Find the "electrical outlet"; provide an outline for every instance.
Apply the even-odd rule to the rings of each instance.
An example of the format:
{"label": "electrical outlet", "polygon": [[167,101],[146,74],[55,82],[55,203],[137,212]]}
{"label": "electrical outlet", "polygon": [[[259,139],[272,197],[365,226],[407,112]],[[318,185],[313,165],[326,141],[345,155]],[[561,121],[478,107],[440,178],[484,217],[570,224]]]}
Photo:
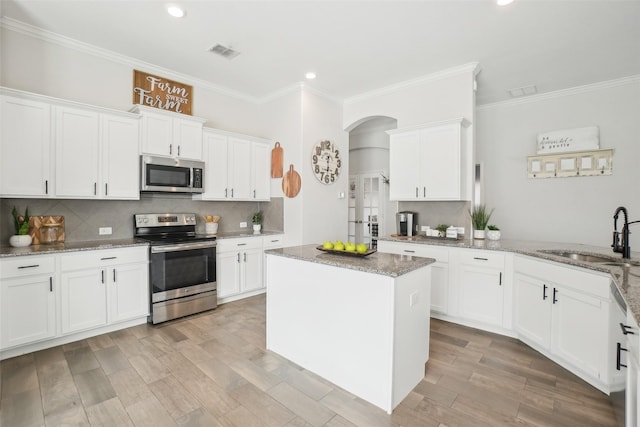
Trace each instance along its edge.
{"label": "electrical outlet", "polygon": [[410,307],[415,306],[419,301],[419,292],[415,292],[411,294],[410,295],[410,299],[409,303]]}
{"label": "electrical outlet", "polygon": [[99,230],[99,235],[111,235],[112,233],[112,227],[100,227]]}
{"label": "electrical outlet", "polygon": [[240,228],[247,228],[247,222],[241,222],[240,224]]}

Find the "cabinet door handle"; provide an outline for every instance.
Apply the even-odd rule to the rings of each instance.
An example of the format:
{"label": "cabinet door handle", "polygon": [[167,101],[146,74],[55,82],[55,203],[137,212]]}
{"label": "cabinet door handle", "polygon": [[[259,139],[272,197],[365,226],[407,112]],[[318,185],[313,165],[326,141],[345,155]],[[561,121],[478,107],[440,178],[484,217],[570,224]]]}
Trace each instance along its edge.
{"label": "cabinet door handle", "polygon": [[626,368],[627,366],[626,364],[622,364],[621,359],[621,352],[624,351],[628,351],[628,349],[622,347],[620,342],[617,343],[617,349],[616,368],[619,372],[620,371],[622,366]]}
{"label": "cabinet door handle", "polygon": [[405,250],[407,249],[403,250],[404,252],[409,253],[415,253],[415,250]]}
{"label": "cabinet door handle", "polygon": [[499,275],[499,286],[502,286],[502,272],[500,272]]}
{"label": "cabinet door handle", "polygon": [[109,195],[108,194],[108,183],[105,183],[105,196]]}
{"label": "cabinet door handle", "polygon": [[246,253],[247,252],[243,253],[243,260],[246,264],[247,260]]}
{"label": "cabinet door handle", "polygon": [[557,291],[557,290],[554,286],[553,293],[553,299],[552,301],[554,305],[557,301],[558,301],[556,297]]}
{"label": "cabinet door handle", "polygon": [[179,144],[177,150],[177,155],[180,156],[180,150],[181,146]]}
{"label": "cabinet door handle", "polygon": [[94,182],[94,195],[97,195],[97,182]]}
{"label": "cabinet door handle", "polygon": [[45,194],[48,194],[48,180],[45,180]]}
{"label": "cabinet door handle", "polygon": [[234,191],[232,187],[231,192],[231,198],[235,197],[234,196]]}
{"label": "cabinet door handle", "polygon": [[543,300],[546,300],[547,298],[547,292],[548,286],[545,284],[543,284]]}
{"label": "cabinet door handle", "polygon": [[478,257],[474,257],[474,260],[488,261],[488,258]]}
{"label": "cabinet door handle", "polygon": [[240,253],[238,253],[237,256],[237,262],[240,263]]}
{"label": "cabinet door handle", "polygon": [[104,274],[104,270],[102,270],[101,273],[101,283],[104,284],[105,282]]}
{"label": "cabinet door handle", "polygon": [[116,278],[116,270],[114,267],[113,272],[113,282],[115,283],[117,281]]}
{"label": "cabinet door handle", "polygon": [[228,197],[228,190],[229,189],[225,188],[225,198]]}
{"label": "cabinet door handle", "polygon": [[170,144],[169,147],[169,154],[172,155],[172,144]]}
{"label": "cabinet door handle", "polygon": [[629,335],[627,334],[635,335],[635,332],[628,330],[632,328],[633,327],[625,325],[621,322],[620,321],[620,325],[623,335]]}
{"label": "cabinet door handle", "polygon": [[39,264],[32,264],[34,265],[18,266],[18,269],[36,268],[39,267]]}
{"label": "cabinet door handle", "polygon": [[256,191],[254,188],[253,193],[253,197],[256,198]]}
{"label": "cabinet door handle", "polygon": [[423,197],[427,198],[426,197],[426,187],[423,187]]}
{"label": "cabinet door handle", "polygon": [[416,198],[418,198],[418,187],[416,187]]}
{"label": "cabinet door handle", "polygon": [[53,288],[52,281],[53,280],[51,276],[50,276],[49,280],[50,288],[50,292],[53,292]]}

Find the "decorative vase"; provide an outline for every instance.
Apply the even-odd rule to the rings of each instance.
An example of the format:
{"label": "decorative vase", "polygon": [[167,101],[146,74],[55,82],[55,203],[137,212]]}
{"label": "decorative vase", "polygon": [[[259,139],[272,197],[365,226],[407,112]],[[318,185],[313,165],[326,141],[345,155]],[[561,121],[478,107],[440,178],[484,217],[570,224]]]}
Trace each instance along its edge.
{"label": "decorative vase", "polygon": [[28,235],[14,235],[10,236],[9,243],[12,247],[26,247],[32,244],[32,236],[27,234]]}
{"label": "decorative vase", "polygon": [[260,233],[261,229],[261,224],[253,224],[253,229],[254,233]]}
{"label": "decorative vase", "polygon": [[473,234],[473,238],[476,239],[480,240],[485,239],[485,230],[475,230],[474,228]]}
{"label": "decorative vase", "polygon": [[501,234],[500,230],[488,230],[486,233],[486,238],[489,240],[496,241],[500,239],[501,235]]}

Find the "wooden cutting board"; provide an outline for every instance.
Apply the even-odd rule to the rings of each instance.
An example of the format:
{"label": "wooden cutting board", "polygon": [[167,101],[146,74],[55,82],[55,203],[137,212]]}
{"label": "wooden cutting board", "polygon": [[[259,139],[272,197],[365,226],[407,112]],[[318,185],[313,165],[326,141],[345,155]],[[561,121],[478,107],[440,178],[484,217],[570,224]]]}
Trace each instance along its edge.
{"label": "wooden cutting board", "polygon": [[283,177],[283,150],[281,147],[279,142],[276,142],[271,154],[271,178],[279,178]]}
{"label": "wooden cutting board", "polygon": [[65,240],[65,220],[63,215],[48,215],[46,216],[31,216],[29,222],[29,233],[32,237],[32,245],[41,244],[40,237],[41,239],[40,229],[49,226],[57,226],[57,237],[56,241],[48,243],[63,243]]}
{"label": "wooden cutting board", "polygon": [[282,189],[286,197],[292,198],[297,196],[301,188],[301,178],[297,171],[294,170],[294,166],[295,165],[291,164],[289,170],[285,174],[282,181]]}

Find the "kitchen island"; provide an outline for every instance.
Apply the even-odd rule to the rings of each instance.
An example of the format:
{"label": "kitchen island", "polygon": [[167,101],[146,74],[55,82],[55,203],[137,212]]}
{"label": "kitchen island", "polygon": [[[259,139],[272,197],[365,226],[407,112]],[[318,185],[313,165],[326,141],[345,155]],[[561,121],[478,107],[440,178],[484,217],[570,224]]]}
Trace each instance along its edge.
{"label": "kitchen island", "polygon": [[266,343],[268,349],[321,376],[346,390],[390,413],[423,378],[429,354],[431,264],[433,259],[376,252],[365,257],[343,255],[321,252],[314,244],[266,251],[266,275],[267,295],[266,318]]}

